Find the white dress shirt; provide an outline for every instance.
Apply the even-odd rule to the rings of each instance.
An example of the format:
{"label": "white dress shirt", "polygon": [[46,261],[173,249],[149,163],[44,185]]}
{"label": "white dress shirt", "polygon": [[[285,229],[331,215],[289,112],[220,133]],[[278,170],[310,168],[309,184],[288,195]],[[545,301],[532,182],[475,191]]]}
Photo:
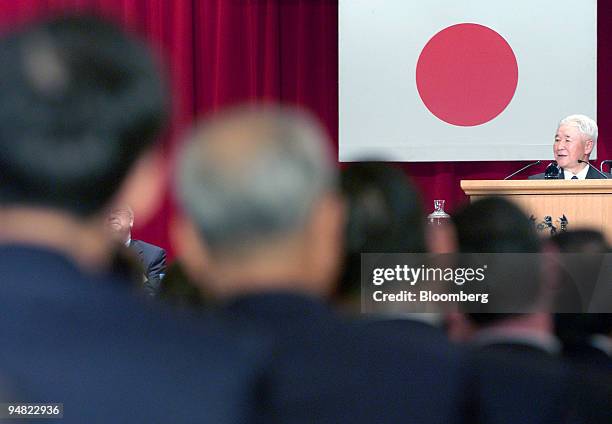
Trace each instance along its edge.
{"label": "white dress shirt", "polygon": [[585,179],[589,169],[588,165],[584,166],[577,174],[574,174],[568,170],[564,170],[564,179],[566,180],[570,180],[574,176],[576,176],[579,180],[583,180]]}

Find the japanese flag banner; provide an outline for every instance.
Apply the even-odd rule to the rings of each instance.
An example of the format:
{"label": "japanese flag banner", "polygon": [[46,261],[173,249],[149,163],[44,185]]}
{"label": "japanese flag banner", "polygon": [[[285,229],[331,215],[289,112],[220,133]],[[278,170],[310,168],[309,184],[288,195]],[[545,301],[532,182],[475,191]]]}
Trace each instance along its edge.
{"label": "japanese flag banner", "polygon": [[442,0],[415,1],[395,0],[339,0],[339,157],[341,161],[377,160],[418,162],[425,161],[532,160],[551,158],[554,135],[559,120],[570,114],[584,114],[596,119],[596,65],[597,55],[596,0],[525,0],[503,1],[477,0],[462,1]]}

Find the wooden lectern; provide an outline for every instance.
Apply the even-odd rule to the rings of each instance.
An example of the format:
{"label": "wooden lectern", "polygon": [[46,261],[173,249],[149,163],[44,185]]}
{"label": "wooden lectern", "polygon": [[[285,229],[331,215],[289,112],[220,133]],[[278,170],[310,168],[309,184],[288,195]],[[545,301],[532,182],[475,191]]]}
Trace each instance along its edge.
{"label": "wooden lectern", "polygon": [[612,180],[601,180],[596,180],[461,180],[461,187],[465,193],[473,201],[480,198],[490,196],[502,196],[522,207],[528,216],[534,216],[537,223],[541,223],[546,216],[551,216],[554,227],[560,228],[560,219],[564,214],[568,221],[567,230],[589,228],[599,230],[605,234],[608,242],[612,242]]}

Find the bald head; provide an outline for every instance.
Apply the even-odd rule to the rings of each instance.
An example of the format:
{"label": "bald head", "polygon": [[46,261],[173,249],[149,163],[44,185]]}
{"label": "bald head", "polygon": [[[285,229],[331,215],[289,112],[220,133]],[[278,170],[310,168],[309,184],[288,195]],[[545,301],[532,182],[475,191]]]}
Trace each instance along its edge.
{"label": "bald head", "polygon": [[327,140],[322,129],[312,118],[296,110],[267,107],[262,109],[246,108],[234,109],[217,116],[196,130],[180,157],[177,187],[181,203],[205,240],[209,249],[214,253],[251,249],[257,245],[300,231],[307,221],[315,203],[335,186],[335,172],[326,149]]}

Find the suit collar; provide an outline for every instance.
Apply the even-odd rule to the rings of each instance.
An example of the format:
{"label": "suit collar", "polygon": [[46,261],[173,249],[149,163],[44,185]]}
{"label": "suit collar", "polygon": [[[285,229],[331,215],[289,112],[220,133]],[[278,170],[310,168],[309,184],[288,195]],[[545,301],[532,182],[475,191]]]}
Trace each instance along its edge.
{"label": "suit collar", "polygon": [[131,239],[128,248],[135,252],[141,257],[142,257],[144,252],[143,245],[139,242],[141,241],[137,240]]}
{"label": "suit collar", "polygon": [[365,319],[371,322],[395,322],[401,325],[407,322],[416,324],[425,327],[429,327],[439,329],[442,327],[443,321],[443,317],[437,313],[396,313],[392,314],[374,314],[370,315]]}
{"label": "suit collar", "polygon": [[588,179],[596,179],[600,178],[600,175],[595,172],[591,167],[588,167],[588,170],[585,178]]}
{"label": "suit collar", "polygon": [[[588,170],[586,174],[586,179],[603,179],[603,177],[599,174],[592,168],[588,166],[587,165]],[[561,167],[561,171],[559,175],[558,179],[562,180],[566,178],[565,177],[564,171]],[[544,175],[545,174],[541,174],[543,179]]]}
{"label": "suit collar", "polygon": [[558,354],[561,349],[561,345],[557,338],[550,334],[544,332],[528,330],[512,331],[510,332],[502,329],[492,328],[479,331],[475,336],[472,344],[477,347],[484,348],[488,346],[513,346],[545,352],[552,355]]}
{"label": "suit collar", "polygon": [[589,167],[586,178],[589,179],[602,179],[604,178],[593,169],[594,168]]}
{"label": "suit collar", "polygon": [[599,334],[597,334],[590,337],[589,341],[589,345],[596,349],[597,349],[612,358],[612,338]]}

